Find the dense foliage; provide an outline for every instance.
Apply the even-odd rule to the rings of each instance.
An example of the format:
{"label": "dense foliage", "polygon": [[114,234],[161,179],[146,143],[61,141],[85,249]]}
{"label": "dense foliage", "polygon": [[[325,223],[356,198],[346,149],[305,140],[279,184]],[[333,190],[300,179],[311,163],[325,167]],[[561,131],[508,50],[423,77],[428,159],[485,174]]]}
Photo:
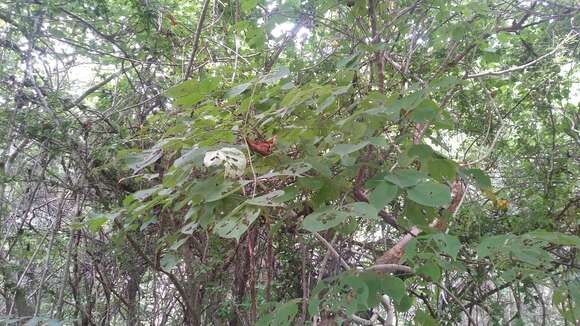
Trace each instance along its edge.
{"label": "dense foliage", "polygon": [[580,7],[574,0],[301,0],[120,0],[46,1],[6,0],[0,3],[0,324],[67,325],[569,325],[580,323],[579,220],[580,71],[579,67]]}

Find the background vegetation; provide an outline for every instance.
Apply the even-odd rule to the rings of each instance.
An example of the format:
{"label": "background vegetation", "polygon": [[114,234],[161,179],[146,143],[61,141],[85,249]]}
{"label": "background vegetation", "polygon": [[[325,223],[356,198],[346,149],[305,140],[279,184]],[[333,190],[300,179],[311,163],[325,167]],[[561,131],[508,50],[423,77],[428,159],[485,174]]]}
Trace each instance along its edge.
{"label": "background vegetation", "polygon": [[579,246],[579,68],[580,7],[574,0],[302,0],[72,0],[3,0],[0,11],[0,324],[55,325],[511,325],[576,325],[580,320]]}

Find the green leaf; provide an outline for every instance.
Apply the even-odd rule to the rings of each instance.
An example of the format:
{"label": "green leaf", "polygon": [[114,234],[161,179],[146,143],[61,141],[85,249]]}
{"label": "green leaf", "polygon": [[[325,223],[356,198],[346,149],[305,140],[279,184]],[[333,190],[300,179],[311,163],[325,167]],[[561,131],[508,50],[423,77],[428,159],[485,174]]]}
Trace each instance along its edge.
{"label": "green leaf", "polygon": [[138,153],[134,153],[129,155],[123,160],[127,164],[128,168],[132,169],[134,173],[136,173],[148,166],[154,163],[161,157],[163,153],[162,149],[159,148],[155,149],[151,149]]}
{"label": "green leaf", "polygon": [[431,317],[428,313],[421,310],[419,310],[415,313],[415,317],[414,320],[416,325],[425,326],[437,326],[439,325],[437,321]]}
{"label": "green leaf", "polygon": [[326,230],[334,227],[342,223],[350,214],[332,209],[324,209],[324,210],[312,213],[305,217],[303,221],[303,228],[308,231],[313,232],[318,232]]}
{"label": "green leaf", "polygon": [[412,201],[406,201],[405,204],[404,215],[414,224],[421,226],[427,226],[437,215],[436,210],[432,207],[427,207],[419,204]]}
{"label": "green leaf", "polygon": [[272,207],[283,206],[283,204],[279,202],[276,201],[276,199],[284,195],[284,191],[282,190],[276,190],[274,191],[269,193],[261,196],[250,199],[249,199],[245,202],[250,205],[261,206],[268,206]]}
{"label": "green leaf", "polygon": [[461,244],[458,238],[455,236],[443,233],[438,233],[429,237],[436,242],[439,249],[444,253],[452,257],[452,258],[456,258],[459,252]]}
{"label": "green leaf", "polygon": [[424,100],[412,111],[410,115],[410,119],[415,122],[420,123],[428,121],[435,119],[439,115],[440,109],[436,103],[431,100]]}
{"label": "green leaf", "polygon": [[378,210],[382,209],[396,197],[398,193],[398,187],[388,182],[381,182],[371,193],[369,196],[369,203]]}
{"label": "green leaf", "polygon": [[351,291],[351,297],[352,299],[346,307],[345,312],[349,315],[353,314],[365,308],[369,298],[369,290],[367,284],[357,275],[347,275],[341,278],[341,283],[350,287]]}
{"label": "green leaf", "polygon": [[428,181],[417,185],[407,190],[408,198],[419,204],[426,206],[435,207],[440,207],[445,206],[451,203],[451,193],[448,187],[442,184],[437,183]]}
{"label": "green leaf", "polygon": [[369,144],[369,141],[365,141],[358,144],[338,144],[333,147],[332,152],[337,154],[340,156],[344,156],[357,151],[363,148]]}
{"label": "green leaf", "polygon": [[166,92],[166,93],[169,97],[176,98],[186,96],[195,91],[197,83],[197,81],[193,80],[188,80],[169,88]]}
{"label": "green leaf", "polygon": [[417,158],[419,161],[424,162],[431,158],[433,155],[433,150],[429,145],[425,144],[415,144],[417,145],[412,145],[407,151],[407,155],[411,158]]}
{"label": "green leaf", "polygon": [[483,171],[479,169],[474,168],[472,169],[467,169],[463,171],[467,176],[469,176],[474,179],[476,183],[480,188],[484,190],[493,188],[492,187],[492,185],[490,177],[483,172]]}
{"label": "green leaf", "polygon": [[543,230],[536,230],[526,234],[525,236],[530,238],[544,241],[548,242],[552,244],[564,246],[572,246],[580,248],[580,237],[573,235],[569,235],[558,232],[551,232]]}
{"label": "green leaf", "polygon": [[511,238],[507,235],[498,235],[494,236],[486,237],[481,240],[477,250],[477,257],[481,258],[493,255],[496,251],[506,246],[508,241]]}
{"label": "green leaf", "polygon": [[297,299],[283,304],[278,304],[275,310],[272,314],[261,319],[255,324],[258,326],[274,325],[278,325],[285,326],[294,325],[293,321],[298,311]]}
{"label": "green leaf", "polygon": [[290,75],[290,70],[286,67],[280,67],[275,69],[271,72],[265,75],[259,80],[260,82],[268,85],[272,85],[276,83],[280,80]]}
{"label": "green leaf", "polygon": [[430,175],[436,180],[443,180],[452,181],[455,179],[456,171],[456,167],[457,169],[456,163],[450,160],[446,159],[434,159],[428,162],[428,170]]}
{"label": "green leaf", "polygon": [[406,288],[402,280],[394,276],[386,275],[382,282],[382,290],[396,303],[400,303],[403,298],[405,297]]}
{"label": "green leaf", "polygon": [[234,97],[241,94],[249,88],[252,84],[253,83],[250,82],[246,83],[240,84],[230,89],[226,94],[227,97]]}
{"label": "green leaf", "polygon": [[205,198],[205,202],[211,202],[219,200],[224,198],[228,196],[235,184],[232,181],[220,179],[216,177],[212,178],[209,178],[198,183],[192,188],[191,195],[199,195]]}
{"label": "green leaf", "polygon": [[179,263],[179,259],[175,254],[171,252],[166,252],[168,253],[164,254],[160,261],[160,266],[164,271],[169,272]]}
{"label": "green leaf", "polygon": [[242,210],[240,213],[228,216],[220,220],[214,225],[214,230],[218,236],[225,238],[234,238],[239,242],[240,237],[244,234],[251,224],[257,219],[260,214],[260,209],[248,209],[250,208]]}
{"label": "green leaf", "polygon": [[173,165],[176,167],[181,167],[190,164],[194,165],[196,167],[201,168],[203,165],[203,160],[204,156],[207,151],[206,149],[196,148],[195,147],[183,153],[178,159],[176,159]]}
{"label": "green leaf", "polygon": [[364,202],[357,202],[349,205],[345,208],[348,208],[352,211],[350,212],[356,215],[356,216],[360,216],[371,219],[377,219],[378,213],[379,215],[379,210],[376,208]]}
{"label": "green leaf", "polygon": [[105,224],[109,221],[109,217],[107,216],[97,216],[87,220],[87,225],[88,229],[92,232],[98,232],[104,224]]}
{"label": "green leaf", "polygon": [[258,1],[256,0],[244,0],[240,1],[240,6],[243,13],[247,13],[256,8]]}
{"label": "green leaf", "polygon": [[433,263],[428,263],[423,265],[416,269],[416,273],[424,277],[427,281],[431,281],[437,283],[438,283],[441,278],[441,269],[437,264]]}
{"label": "green leaf", "polygon": [[414,186],[427,179],[427,175],[425,173],[412,169],[403,169],[401,170],[397,170],[393,173],[387,174],[384,179],[402,188],[406,188],[409,187]]}
{"label": "green leaf", "polygon": [[157,192],[161,187],[158,185],[151,188],[140,190],[132,194],[132,197],[140,201],[142,201],[148,198],[153,194]]}

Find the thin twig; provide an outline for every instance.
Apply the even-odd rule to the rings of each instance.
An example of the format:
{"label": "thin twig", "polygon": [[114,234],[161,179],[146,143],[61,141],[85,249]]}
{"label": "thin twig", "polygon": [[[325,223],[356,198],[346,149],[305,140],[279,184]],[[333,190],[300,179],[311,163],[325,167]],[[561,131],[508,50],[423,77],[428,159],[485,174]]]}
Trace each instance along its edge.
{"label": "thin twig", "polygon": [[201,14],[197,25],[195,34],[194,39],[193,47],[187,68],[186,69],[186,73],[184,79],[186,80],[191,77],[192,71],[193,63],[199,47],[199,43],[200,37],[202,31],[203,25],[207,12],[209,5],[210,0],[204,0],[203,6]]}

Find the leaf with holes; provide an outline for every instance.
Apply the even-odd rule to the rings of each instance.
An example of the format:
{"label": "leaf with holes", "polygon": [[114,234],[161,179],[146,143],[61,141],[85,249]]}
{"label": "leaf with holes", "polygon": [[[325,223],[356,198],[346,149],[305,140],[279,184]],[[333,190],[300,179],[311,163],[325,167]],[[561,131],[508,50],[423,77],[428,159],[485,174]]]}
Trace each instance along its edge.
{"label": "leaf with holes", "polygon": [[311,232],[318,232],[326,230],[336,226],[342,223],[349,215],[347,213],[339,211],[332,209],[326,209],[321,211],[315,212],[305,217],[303,224],[303,228]]}
{"label": "leaf with holes", "polygon": [[214,227],[214,231],[221,237],[226,238],[234,238],[239,241],[240,237],[246,232],[249,227],[258,217],[260,213],[260,209],[246,209],[237,214],[226,217],[216,223]]}
{"label": "leaf with holes", "polygon": [[284,195],[284,191],[282,190],[276,190],[274,191],[269,193],[261,196],[250,199],[247,200],[246,203],[251,205],[260,206],[269,206],[273,207],[282,206],[284,205],[276,200],[283,195]]}

